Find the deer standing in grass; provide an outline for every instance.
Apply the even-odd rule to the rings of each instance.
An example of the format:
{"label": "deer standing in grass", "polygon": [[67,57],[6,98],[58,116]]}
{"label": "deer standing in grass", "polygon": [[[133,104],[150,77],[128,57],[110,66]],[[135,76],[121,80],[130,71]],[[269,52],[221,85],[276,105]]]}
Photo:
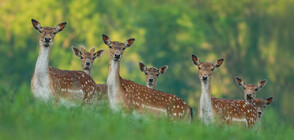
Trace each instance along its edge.
{"label": "deer standing in grass", "polygon": [[39,53],[34,72],[31,82],[31,90],[34,96],[37,98],[43,99],[44,101],[48,101],[51,97],[56,98],[58,102],[66,101],[66,103],[73,101],[79,101],[84,103],[88,103],[91,99],[97,97],[97,89],[95,83],[89,75],[82,71],[70,71],[62,70],[49,66],[49,57],[51,48],[53,44],[55,35],[59,32],[63,30],[66,24],[66,22],[59,24],[56,28],[48,27],[42,27],[40,23],[32,18],[32,23],[35,29],[40,32],[40,37],[39,42],[40,46]]}
{"label": "deer standing in grass", "polygon": [[146,85],[146,86],[150,88],[155,89],[155,87],[157,83],[157,78],[161,75],[165,73],[168,68],[168,66],[167,65],[163,66],[162,67],[158,69],[155,67],[147,67],[141,62],[139,62],[139,67],[141,71],[145,74],[146,78],[145,77]]}
{"label": "deer standing in grass", "polygon": [[241,78],[236,76],[235,78],[237,85],[238,85],[244,89],[244,99],[249,103],[247,96],[248,95],[252,97],[254,101],[256,98],[256,92],[261,89],[266,85],[267,81],[268,80],[263,80],[259,81],[257,86],[253,84],[246,84]]}
{"label": "deer standing in grass", "polygon": [[120,61],[125,49],[131,46],[135,40],[134,38],[129,39],[124,43],[116,41],[111,41],[107,35],[102,35],[104,43],[109,47],[110,51],[110,57],[109,72],[107,81],[108,91],[108,96],[110,107],[114,110],[120,110],[124,108],[128,111],[133,109],[141,113],[151,113],[155,115],[163,115],[167,117],[174,119],[172,120],[179,119],[187,120],[190,122],[192,118],[192,111],[191,107],[187,105],[185,101],[174,95],[170,94],[164,93],[160,91],[146,87],[147,86],[140,85],[132,81],[121,78],[120,73]]}
{"label": "deer standing in grass", "polygon": [[256,123],[257,117],[257,112],[253,105],[249,104],[244,100],[231,100],[219,98],[211,98],[210,88],[211,76],[211,75],[215,68],[217,68],[221,66],[224,60],[225,59],[219,59],[214,63],[204,62],[200,62],[200,61],[197,56],[193,55],[192,56],[192,60],[199,70],[199,76],[201,83],[201,90],[200,105],[198,115],[205,125],[218,122],[229,124],[246,124],[247,128],[252,126]]}
{"label": "deer standing in grass", "polygon": [[[81,63],[83,71],[89,75],[91,76],[91,68],[92,70],[94,60],[99,57],[103,54],[104,50],[100,50],[96,52],[95,53],[95,48],[91,48],[90,52],[87,52],[83,46],[80,51],[78,48],[72,47],[74,54],[80,58],[81,59]],[[105,84],[96,84],[96,85],[101,92],[102,95],[107,94],[107,85]]]}

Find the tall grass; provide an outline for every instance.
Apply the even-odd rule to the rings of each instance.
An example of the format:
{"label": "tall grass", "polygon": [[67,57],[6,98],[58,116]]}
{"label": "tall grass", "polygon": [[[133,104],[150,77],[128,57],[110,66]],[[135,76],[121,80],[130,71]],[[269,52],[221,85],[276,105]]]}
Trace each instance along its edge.
{"label": "tall grass", "polygon": [[44,103],[33,98],[28,87],[29,86],[21,86],[19,91],[9,90],[2,87],[0,95],[0,140],[19,139],[214,139],[224,139],[228,140],[243,139],[256,139],[260,140],[265,139],[278,139],[280,140],[293,139],[294,135],[294,132],[292,127],[279,119],[273,110],[267,109],[264,115],[261,129],[257,132],[236,126],[204,126],[195,118],[191,125],[183,122],[173,122],[161,118],[143,117],[137,117],[132,114],[126,114],[119,112],[113,112],[109,110],[107,106],[78,106],[69,108],[67,107],[50,103]]}

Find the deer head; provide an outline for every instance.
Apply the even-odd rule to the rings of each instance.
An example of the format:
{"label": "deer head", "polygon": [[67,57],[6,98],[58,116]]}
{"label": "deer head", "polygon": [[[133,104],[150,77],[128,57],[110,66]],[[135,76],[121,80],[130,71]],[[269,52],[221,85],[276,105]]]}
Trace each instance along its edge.
{"label": "deer head", "polygon": [[39,42],[41,46],[48,47],[52,46],[53,42],[54,42],[54,38],[56,34],[64,29],[66,25],[66,22],[65,22],[58,24],[56,28],[48,27],[42,27],[40,23],[36,20],[33,19],[31,20],[34,27],[34,28],[40,32],[40,37]]}
{"label": "deer head", "polygon": [[255,99],[249,95],[246,96],[246,97],[249,102],[254,106],[258,114],[258,117],[261,118],[263,114],[265,107],[266,107],[272,102],[273,98],[274,97],[270,97],[264,100],[262,99],[258,99],[260,98]]}
{"label": "deer head", "polygon": [[95,48],[91,48],[90,52],[87,52],[84,47],[81,47],[81,50],[80,50],[77,48],[73,46],[72,49],[75,55],[79,57],[81,60],[81,62],[83,70],[88,70],[89,72],[92,68],[94,60],[99,57],[103,54],[104,50],[100,50],[96,52],[95,53]]}
{"label": "deer head", "polygon": [[192,56],[192,60],[195,65],[198,66],[199,72],[199,76],[200,80],[204,82],[208,82],[210,81],[210,77],[215,68],[217,68],[221,66],[224,60],[225,59],[219,59],[214,63],[204,62],[200,62],[199,58],[197,56],[193,55]]}
{"label": "deer head", "polygon": [[146,84],[147,87],[152,88],[154,89],[156,85],[157,81],[157,79],[161,74],[165,73],[168,68],[168,66],[167,65],[163,66],[162,67],[158,69],[155,67],[149,67],[149,68],[145,66],[146,65],[141,62],[139,62],[139,67],[141,71],[145,73],[146,79],[145,78]]}
{"label": "deer head", "polygon": [[261,89],[266,85],[267,81],[268,80],[262,80],[258,82],[257,86],[253,84],[246,84],[241,78],[236,76],[235,78],[237,85],[238,85],[244,89],[244,98],[248,103],[249,101],[247,99],[247,95],[253,97],[251,98],[256,99],[256,92]]}
{"label": "deer head", "polygon": [[111,41],[109,37],[108,36],[103,34],[102,37],[104,42],[110,49],[110,59],[114,61],[120,61],[120,60],[122,57],[124,50],[132,45],[135,40],[134,38],[131,38],[125,41],[127,42],[123,43],[116,41]]}

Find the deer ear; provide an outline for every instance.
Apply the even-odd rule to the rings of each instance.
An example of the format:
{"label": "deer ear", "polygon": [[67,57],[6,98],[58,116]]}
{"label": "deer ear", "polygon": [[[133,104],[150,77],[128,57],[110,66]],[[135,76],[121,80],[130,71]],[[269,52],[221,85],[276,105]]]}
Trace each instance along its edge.
{"label": "deer ear", "polygon": [[137,63],[139,64],[139,67],[142,72],[144,72],[146,70],[146,66],[141,62]]}
{"label": "deer ear", "polygon": [[134,38],[129,38],[131,39],[126,40],[126,42],[124,43],[126,47],[130,47],[133,43],[135,40]]}
{"label": "deer ear", "polygon": [[225,59],[219,59],[214,63],[214,67],[217,68],[221,66],[224,60]]}
{"label": "deer ear", "polygon": [[91,48],[90,53],[94,54],[95,50],[95,48]]}
{"label": "deer ear", "polygon": [[246,100],[251,104],[254,102],[253,97],[251,95],[247,94],[246,96]]}
{"label": "deer ear", "polygon": [[63,30],[65,27],[67,23],[65,22],[59,24],[57,24],[59,25],[55,28],[56,32],[57,33]]}
{"label": "deer ear", "polygon": [[192,60],[195,65],[199,66],[200,64],[200,62],[197,56],[196,55],[192,55]]}
{"label": "deer ear", "polygon": [[82,46],[81,49],[81,53],[85,54],[86,50],[85,47]]}
{"label": "deer ear", "polygon": [[268,105],[272,102],[273,98],[274,97],[270,97],[266,99],[266,105]]}
{"label": "deer ear", "polygon": [[235,78],[237,85],[239,85],[241,87],[245,88],[245,83],[241,78],[236,76]]}
{"label": "deer ear", "polygon": [[42,28],[40,24],[37,20],[33,19],[31,19],[31,21],[35,29],[39,31],[41,34],[41,30]]}
{"label": "deer ear", "polygon": [[72,45],[72,49],[75,55],[79,57],[82,55],[80,51],[80,50],[73,46]]}
{"label": "deer ear", "polygon": [[110,45],[111,42],[109,37],[107,35],[103,34],[102,35],[103,40],[106,45]]}
{"label": "deer ear", "polygon": [[258,82],[258,88],[260,89],[264,87],[266,85],[267,81],[268,80],[262,80]]}
{"label": "deer ear", "polygon": [[101,56],[103,54],[104,50],[100,50],[98,51],[92,55],[95,57],[93,59],[97,58]]}
{"label": "deer ear", "polygon": [[160,68],[160,72],[161,74],[165,73],[168,68],[168,66],[166,65]]}

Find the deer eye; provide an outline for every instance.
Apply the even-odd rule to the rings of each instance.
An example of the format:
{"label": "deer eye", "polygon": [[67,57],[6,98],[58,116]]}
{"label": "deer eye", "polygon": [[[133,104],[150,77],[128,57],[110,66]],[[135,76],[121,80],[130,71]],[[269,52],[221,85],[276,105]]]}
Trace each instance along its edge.
{"label": "deer eye", "polygon": [[259,89],[257,88],[254,90],[257,91]]}
{"label": "deer eye", "polygon": [[112,46],[109,46],[110,49],[112,49]]}
{"label": "deer eye", "polygon": [[79,58],[84,59],[82,56]]}
{"label": "deer eye", "polygon": [[159,74],[156,74],[156,76],[159,76]]}
{"label": "deer eye", "polygon": [[145,74],[146,75],[147,75],[146,71]]}
{"label": "deer eye", "polygon": [[123,50],[127,49],[125,48],[121,49]]}
{"label": "deer eye", "polygon": [[93,57],[92,59],[94,62],[95,58],[95,57]]}
{"label": "deer eye", "polygon": [[212,68],[211,71],[212,71],[216,68]]}
{"label": "deer eye", "polygon": [[199,65],[198,69],[200,70],[201,68]]}
{"label": "deer eye", "polygon": [[266,106],[263,106],[264,109]]}

